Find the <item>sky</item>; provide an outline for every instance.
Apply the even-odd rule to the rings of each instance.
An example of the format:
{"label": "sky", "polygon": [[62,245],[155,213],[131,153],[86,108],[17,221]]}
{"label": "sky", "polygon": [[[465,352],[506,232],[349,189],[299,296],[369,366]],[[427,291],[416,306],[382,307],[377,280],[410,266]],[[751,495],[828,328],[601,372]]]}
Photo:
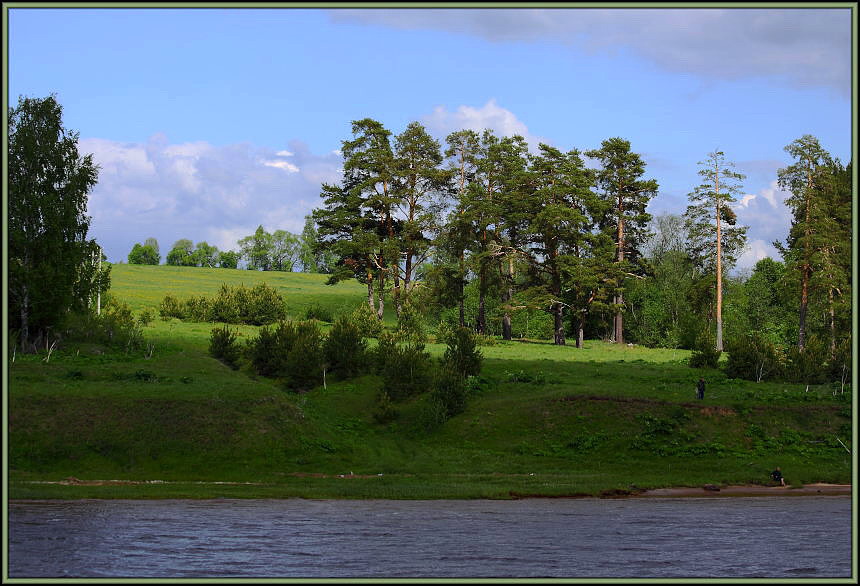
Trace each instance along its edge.
{"label": "sky", "polygon": [[625,138],[646,163],[645,179],[656,179],[661,189],[647,208],[652,215],[684,213],[690,192],[700,183],[699,162],[718,149],[745,177],[736,207],[739,224],[749,226],[747,247],[736,268],[745,272],[764,256],[781,259],[771,242],[786,239],[791,217],[777,183],[777,170],[795,162],[783,148],[803,135],[813,134],[827,151],[845,163],[851,160],[852,53],[850,3],[830,8],[631,8],[467,9],[369,8],[336,9],[256,8],[8,8],[8,105],[15,106],[20,96],[41,98],[54,93],[62,106],[64,126],[80,133],[79,149],[100,165],[99,180],[89,197],[90,232],[112,262],[124,262],[134,244],[156,237],[163,259],[175,241],[184,238],[231,250],[257,227],[301,233],[306,215],[321,205],[320,184],[340,181],[341,143],[352,138],[351,122],[370,117],[396,135],[417,120],[442,144],[452,130],[491,128],[498,136],[522,135],[533,150],[542,142],[564,150],[593,150],[609,137]]}

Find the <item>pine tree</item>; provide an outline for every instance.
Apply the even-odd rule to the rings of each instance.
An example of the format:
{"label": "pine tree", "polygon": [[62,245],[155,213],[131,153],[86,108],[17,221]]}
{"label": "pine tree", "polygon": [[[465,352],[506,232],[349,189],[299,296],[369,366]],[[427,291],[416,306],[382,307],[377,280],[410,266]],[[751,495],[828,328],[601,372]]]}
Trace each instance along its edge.
{"label": "pine tree", "polygon": [[598,171],[597,184],[606,200],[611,203],[601,223],[602,229],[611,234],[615,242],[616,264],[617,273],[613,303],[615,310],[613,337],[616,343],[623,344],[623,296],[624,280],[627,275],[643,273],[640,248],[648,237],[647,227],[651,216],[645,211],[648,203],[656,194],[658,189],[658,181],[641,179],[645,169],[645,163],[638,154],[631,152],[629,141],[617,137],[604,140],[600,149],[586,151],[586,156],[600,161],[602,168]]}
{"label": "pine tree", "polygon": [[715,151],[708,154],[708,160],[699,163],[702,167],[698,172],[704,181],[688,195],[691,205],[686,209],[685,218],[691,255],[699,266],[716,277],[716,327],[715,350],[723,352],[723,275],[736,262],[737,256],[745,247],[747,226],[736,226],[736,215],[729,204],[736,201],[735,196],[741,192],[741,182],[745,176],[732,170],[733,163],[727,162],[723,152]]}
{"label": "pine tree", "polygon": [[816,263],[815,254],[829,238],[822,223],[825,214],[823,196],[823,192],[828,181],[828,171],[832,165],[832,158],[820,145],[818,139],[811,135],[805,135],[785,147],[785,151],[797,161],[793,164],[778,170],[778,183],[781,188],[790,191],[792,195],[785,200],[794,215],[786,245],[774,243],[783,253],[789,265],[800,273],[800,305],[798,315],[799,328],[797,346],[802,351],[806,342],[807,326],[807,316],[810,298],[810,287]]}

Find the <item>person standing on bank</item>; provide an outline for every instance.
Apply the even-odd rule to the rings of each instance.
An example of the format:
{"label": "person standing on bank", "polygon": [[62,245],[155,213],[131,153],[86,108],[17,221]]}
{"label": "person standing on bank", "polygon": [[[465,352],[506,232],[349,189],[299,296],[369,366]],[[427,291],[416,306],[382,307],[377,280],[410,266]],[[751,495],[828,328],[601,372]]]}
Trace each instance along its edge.
{"label": "person standing on bank", "polygon": [[700,378],[697,384],[697,391],[696,395],[699,400],[703,399],[704,398],[705,388],[705,382],[702,376]]}

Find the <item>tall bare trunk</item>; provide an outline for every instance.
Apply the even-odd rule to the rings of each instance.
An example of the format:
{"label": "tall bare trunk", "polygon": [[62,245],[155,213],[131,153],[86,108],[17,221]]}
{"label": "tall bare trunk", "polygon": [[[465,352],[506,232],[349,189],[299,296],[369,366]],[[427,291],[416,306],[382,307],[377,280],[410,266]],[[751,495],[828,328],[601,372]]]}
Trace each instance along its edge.
{"label": "tall bare trunk", "polygon": [[719,201],[719,176],[717,172],[715,177],[716,213],[716,349],[719,353],[723,351],[722,303],[722,261],[721,238],[720,199]]}
{"label": "tall bare trunk", "polygon": [[[618,209],[617,234],[617,259],[619,263],[623,263],[624,259],[624,246],[625,248],[624,238],[623,201],[619,194]],[[615,342],[619,344],[623,344],[623,295],[620,291],[615,298],[618,306],[614,321],[614,334]],[[619,284],[623,284],[623,276]]]}

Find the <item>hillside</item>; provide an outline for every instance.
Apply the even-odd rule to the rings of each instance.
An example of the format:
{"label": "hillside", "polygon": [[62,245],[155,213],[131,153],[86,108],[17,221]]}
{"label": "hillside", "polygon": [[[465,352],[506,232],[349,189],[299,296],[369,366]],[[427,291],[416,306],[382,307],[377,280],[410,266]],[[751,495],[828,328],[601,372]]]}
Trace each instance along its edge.
{"label": "hillside", "polygon": [[[537,340],[499,341],[483,348],[484,368],[464,412],[429,432],[423,424],[422,397],[399,406],[400,416],[390,424],[378,424],[372,416],[380,380],[375,374],[348,381],[331,381],[305,394],[288,393],[272,381],[228,368],[207,354],[211,324],[156,320],[144,328],[148,351],[127,353],[91,345],[62,347],[48,356],[16,356],[10,367],[9,418],[9,473],[13,498],[180,497],[508,498],[525,495],[555,496],[621,494],[643,488],[767,483],[769,471],[779,464],[791,484],[851,482],[851,458],[840,440],[850,448],[851,428],[850,394],[830,387],[728,380],[721,371],[692,369],[684,364],[688,352],[621,346],[588,340],[582,350]],[[164,295],[214,294],[222,283],[252,285],[264,281],[284,294],[291,317],[300,318],[315,303],[336,313],[351,309],[364,300],[364,287],[354,282],[325,286],[325,276],[193,268],[114,265],[112,294],[136,311],[155,310]],[[695,401],[695,382],[701,374],[709,383],[704,401]],[[428,344],[431,354],[440,356],[445,346]],[[256,327],[241,326],[242,337],[253,335]]]}

